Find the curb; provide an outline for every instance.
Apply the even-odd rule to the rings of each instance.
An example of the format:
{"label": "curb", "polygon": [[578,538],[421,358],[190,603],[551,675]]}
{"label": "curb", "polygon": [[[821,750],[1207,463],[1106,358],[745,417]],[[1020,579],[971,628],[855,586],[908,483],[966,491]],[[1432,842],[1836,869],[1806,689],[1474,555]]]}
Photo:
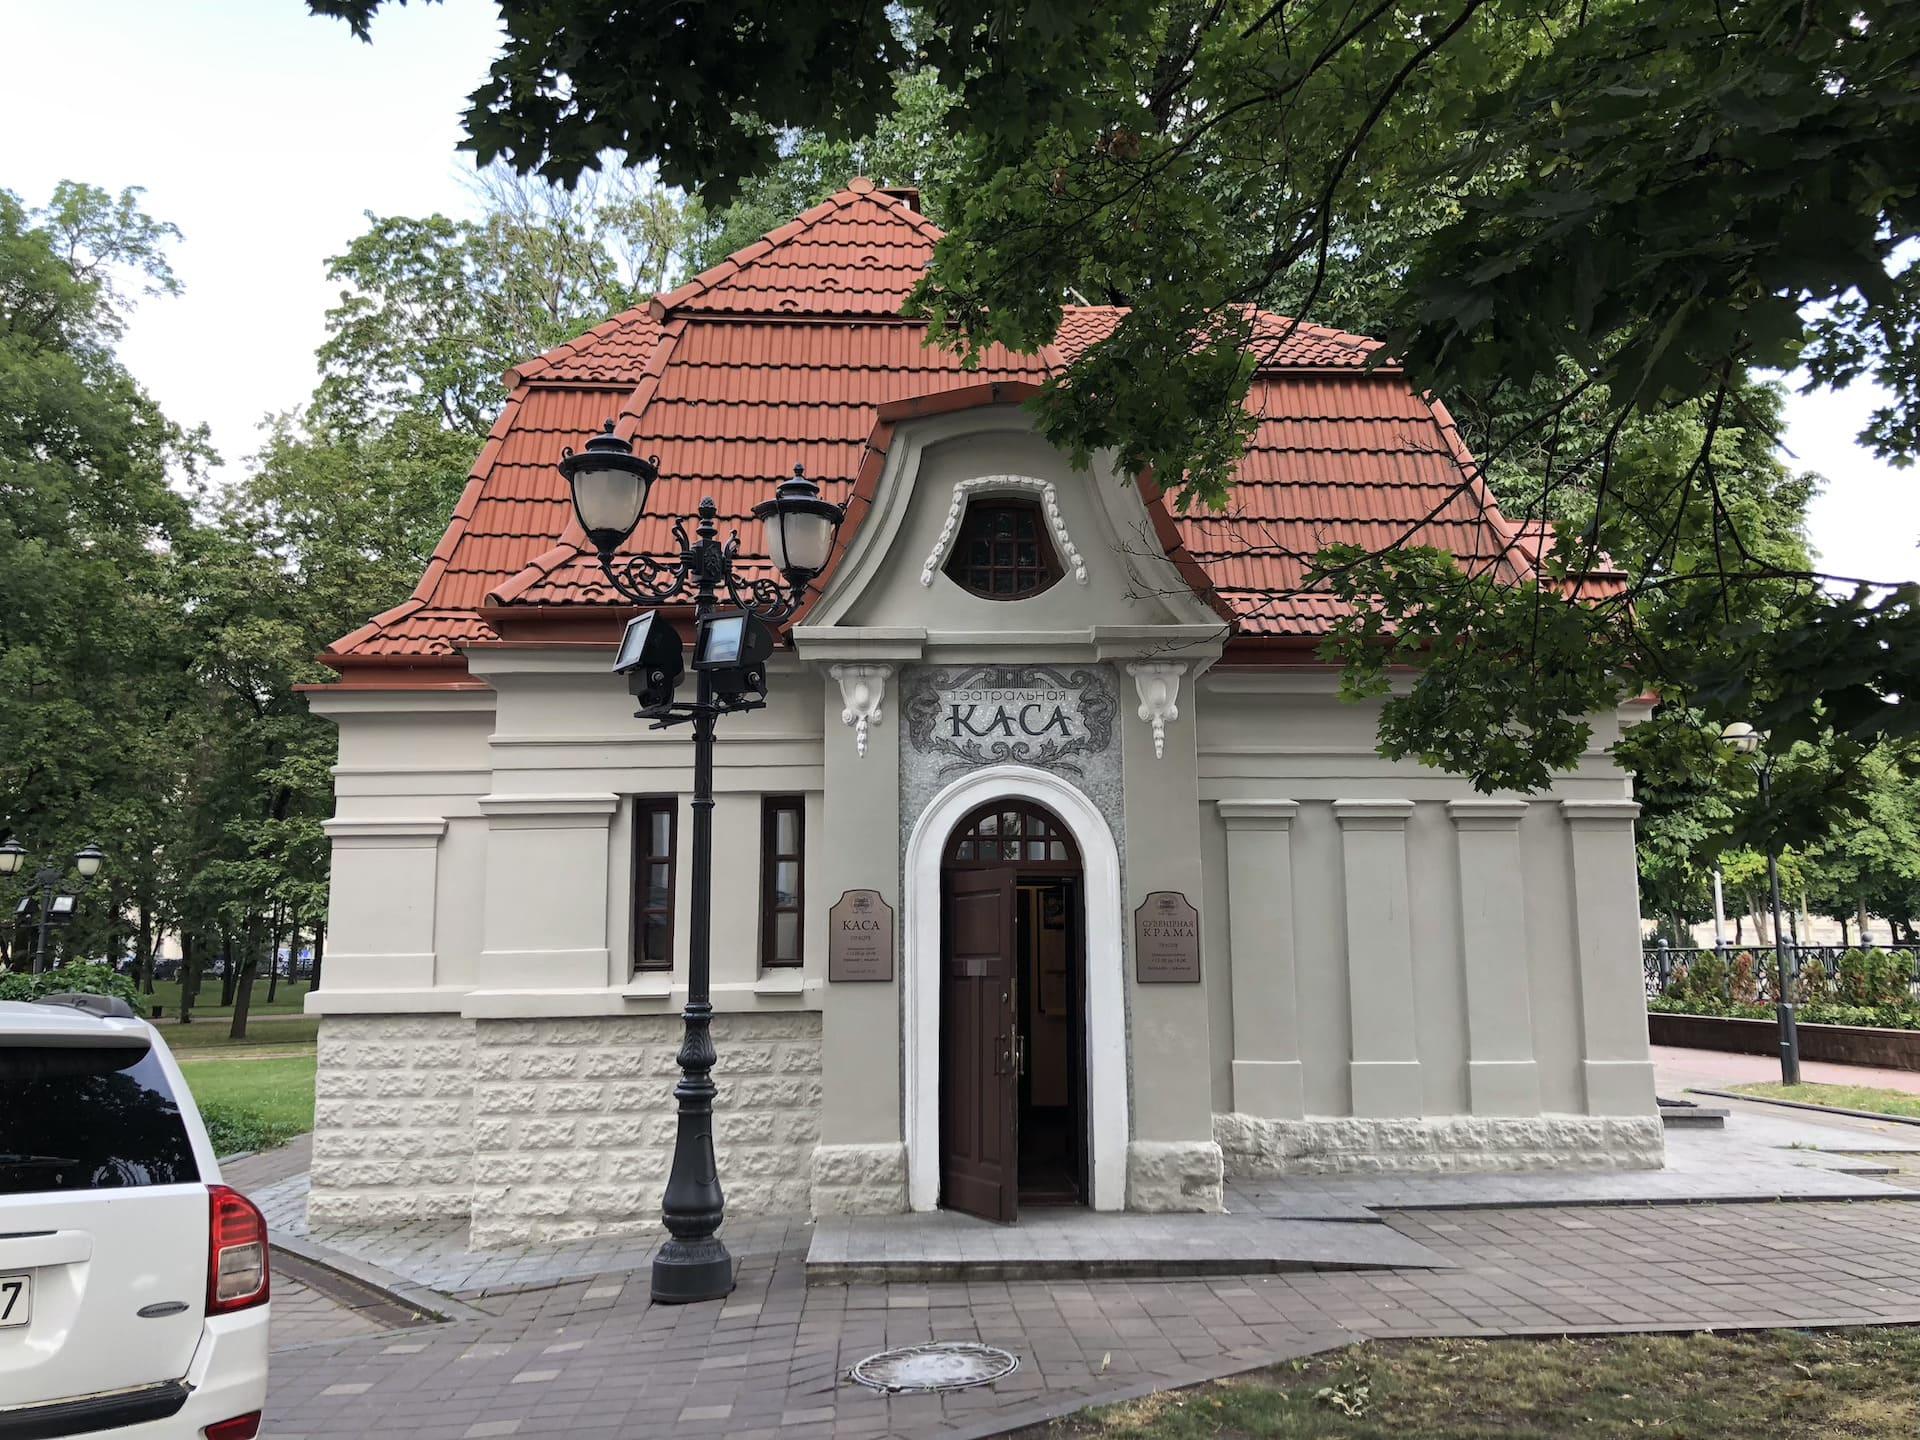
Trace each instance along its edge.
{"label": "curb", "polygon": [[389,1272],[318,1243],[277,1233],[269,1233],[269,1245],[306,1263],[334,1273],[385,1296],[396,1305],[439,1322],[494,1321],[499,1318],[445,1294],[403,1279]]}
{"label": "curb", "polygon": [[1895,1115],[1772,1097],[1765,1097],[1726,1090],[1688,1087],[1688,1093],[1759,1104],[1910,1126],[1920,1126],[1920,1117]]}

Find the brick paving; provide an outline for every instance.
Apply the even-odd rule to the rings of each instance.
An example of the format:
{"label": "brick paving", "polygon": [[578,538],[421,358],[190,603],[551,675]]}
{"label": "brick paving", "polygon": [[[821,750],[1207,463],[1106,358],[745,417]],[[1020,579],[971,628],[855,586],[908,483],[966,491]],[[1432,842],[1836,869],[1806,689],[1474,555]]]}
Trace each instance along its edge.
{"label": "brick paving", "polygon": [[[1583,1173],[1329,1176],[1231,1183],[1228,1210],[1276,1219],[1365,1220],[1381,1209],[1598,1203],[1663,1203],[1800,1198],[1869,1199],[1910,1193],[1884,1171],[1906,1152],[1920,1163],[1920,1130],[1905,1126],[1899,1136],[1868,1135],[1776,1110],[1735,1116],[1725,1131],[1669,1132],[1666,1170]],[[399,1221],[374,1230],[309,1233],[305,1211],[306,1175],[283,1173],[251,1193],[266,1213],[273,1233],[378,1269],[414,1285],[461,1298],[645,1268],[658,1237],[642,1234],[481,1250],[471,1247],[465,1222],[442,1220]],[[742,1219],[729,1220],[727,1239],[737,1258],[779,1254],[797,1243],[805,1249],[805,1220]],[[1871,1159],[1820,1149],[1838,1144],[1875,1153]],[[1205,1226],[1194,1217],[1165,1217],[1149,1223]],[[1376,1263],[1394,1263],[1405,1251],[1374,1256]],[[1315,1246],[1302,1239],[1295,1248],[1311,1259]],[[1070,1253],[1081,1254],[1078,1238],[1069,1234]],[[1267,1246],[1253,1246],[1248,1254],[1267,1254]]]}
{"label": "brick paving", "polygon": [[[984,1436],[1090,1404],[1211,1378],[1370,1337],[1527,1334],[1741,1326],[1920,1323],[1920,1206],[1886,1165],[1920,1173],[1920,1158],[1895,1138],[1777,1115],[1735,1115],[1728,1131],[1671,1137],[1669,1169],[1635,1176],[1578,1175],[1310,1178],[1235,1184],[1229,1201],[1238,1214],[1369,1231],[1439,1259],[1437,1268],[1244,1274],[1176,1279],[1022,1279],[807,1286],[804,1259],[815,1228],[801,1221],[730,1222],[727,1236],[741,1262],[739,1290],[724,1304],[654,1308],[646,1296],[647,1236],[474,1252],[460,1227],[419,1223],[361,1236],[305,1236],[303,1156],[279,1152],[234,1163],[226,1173],[264,1204],[279,1242],[349,1270],[348,1278],[280,1252],[269,1423],[276,1437],[390,1435],[439,1440],[500,1436],[952,1436]],[[846,1369],[875,1350],[934,1338],[975,1340],[1013,1350],[1022,1368],[994,1387],[944,1396],[881,1397],[845,1381]],[[441,1324],[369,1300],[351,1274],[390,1276],[403,1295],[459,1291]],[[1771,1195],[1801,1197],[1785,1203],[1699,1203]]]}
{"label": "brick paving", "polygon": [[[497,1435],[593,1437],[983,1435],[1086,1404],[1266,1364],[1360,1338],[1920,1322],[1920,1206],[1908,1201],[1391,1211],[1383,1218],[1399,1233],[1447,1258],[1453,1269],[1325,1272],[1177,1280],[996,1281],[807,1287],[801,1243],[744,1260],[736,1293],[724,1303],[674,1308],[649,1304],[644,1273],[598,1277],[486,1296],[474,1302],[492,1318],[301,1347],[275,1355],[269,1418],[275,1436],[396,1435],[435,1440]],[[942,1396],[881,1397],[844,1381],[846,1368],[876,1349],[934,1338],[978,1340],[1014,1351],[1022,1369],[994,1387]]]}
{"label": "brick paving", "polygon": [[[1759,1082],[1776,1082],[1781,1078],[1779,1057],[1653,1045],[1650,1050],[1661,1095],[1672,1095],[1689,1086],[1704,1085],[1716,1087]],[[1920,1094],[1920,1072],[1808,1060],[1801,1061],[1802,1080],[1808,1083],[1875,1087]]]}

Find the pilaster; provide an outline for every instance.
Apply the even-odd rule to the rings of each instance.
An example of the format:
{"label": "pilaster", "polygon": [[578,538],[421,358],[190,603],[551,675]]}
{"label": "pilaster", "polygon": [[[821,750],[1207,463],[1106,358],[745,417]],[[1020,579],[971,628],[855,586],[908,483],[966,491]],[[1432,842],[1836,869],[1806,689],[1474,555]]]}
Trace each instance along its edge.
{"label": "pilaster", "polygon": [[1588,1113],[1599,1115],[1649,1114],[1656,1108],[1641,968],[1634,822],[1640,807],[1630,800],[1561,801],[1569,835],[1575,936],[1584,1049],[1583,1071]]}
{"label": "pilaster", "polygon": [[612,793],[488,795],[476,802],[489,827],[486,869],[484,948],[479,958],[477,981],[480,988],[599,988],[612,984],[608,889],[610,826],[619,801]]}
{"label": "pilaster", "polygon": [[1540,1090],[1533,1049],[1519,827],[1530,806],[1523,799],[1465,798],[1448,802],[1448,812],[1456,831],[1463,953],[1467,1004],[1470,1108],[1475,1116],[1533,1116],[1541,1112]]}
{"label": "pilaster", "polygon": [[439,843],[447,828],[445,819],[399,818],[355,818],[327,820],[322,827],[332,842],[330,929],[325,975],[330,990],[424,990],[435,986],[435,921]]}
{"label": "pilaster", "polygon": [[1332,806],[1341,829],[1351,1030],[1350,1072],[1353,1114],[1358,1117],[1409,1117],[1421,1115],[1423,1106],[1415,1023],[1406,827],[1415,807],[1411,800],[1336,800]]}
{"label": "pilaster", "polygon": [[[823,994],[823,1143],[858,1165],[880,1164],[888,1187],[898,1182],[901,1194],[878,1208],[904,1208],[904,1158],[897,1178],[878,1157],[891,1154],[903,1143],[901,1079],[903,936],[897,930],[902,916],[900,834],[900,724],[869,724],[864,732],[842,720],[853,704],[841,685],[822,683],[824,791],[821,834],[808,836],[808,862],[823,878],[817,890],[824,902],[809,907],[807,946],[823,977],[827,972],[828,911],[848,889],[876,889],[891,908],[896,923],[894,977],[886,982],[825,982]],[[865,664],[860,679],[876,706],[893,678],[890,666]],[[855,1184],[832,1166],[820,1185]],[[860,1186],[880,1183],[881,1172],[861,1171]]]}
{"label": "pilaster", "polygon": [[1299,806],[1288,800],[1235,799],[1218,801],[1217,808],[1227,833],[1228,931],[1233,1009],[1233,1111],[1267,1118],[1299,1118],[1305,1115],[1303,1072],[1299,1049],[1291,828]]}

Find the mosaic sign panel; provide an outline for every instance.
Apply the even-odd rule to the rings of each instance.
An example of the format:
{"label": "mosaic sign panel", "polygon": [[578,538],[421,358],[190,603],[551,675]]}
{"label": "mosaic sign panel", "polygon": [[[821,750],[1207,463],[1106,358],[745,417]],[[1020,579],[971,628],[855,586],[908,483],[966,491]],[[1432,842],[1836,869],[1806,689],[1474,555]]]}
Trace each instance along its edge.
{"label": "mosaic sign panel", "polygon": [[1090,759],[1110,749],[1119,706],[1107,674],[1102,668],[984,665],[964,668],[930,668],[913,672],[907,680],[902,704],[910,747],[934,759],[942,775],[985,764],[1017,763],[1081,776]]}

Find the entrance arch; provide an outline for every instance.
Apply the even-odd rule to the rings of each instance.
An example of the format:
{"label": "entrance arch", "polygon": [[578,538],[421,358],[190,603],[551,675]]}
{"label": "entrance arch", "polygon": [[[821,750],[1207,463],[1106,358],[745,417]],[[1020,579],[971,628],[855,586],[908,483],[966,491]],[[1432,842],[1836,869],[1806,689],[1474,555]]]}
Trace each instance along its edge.
{"label": "entrance arch", "polygon": [[1027,766],[997,765],[964,774],[940,791],[913,825],[905,854],[905,962],[903,966],[905,1121],[910,1206],[925,1211],[938,1205],[940,1180],[939,1129],[941,905],[942,864],[954,826],[985,803],[1006,798],[1030,800],[1051,812],[1070,832],[1080,855],[1085,889],[1085,1024],[1089,1112],[1090,1202],[1096,1210],[1124,1208],[1128,1114],[1123,954],[1118,847],[1106,820],[1081,791],[1051,773]]}

